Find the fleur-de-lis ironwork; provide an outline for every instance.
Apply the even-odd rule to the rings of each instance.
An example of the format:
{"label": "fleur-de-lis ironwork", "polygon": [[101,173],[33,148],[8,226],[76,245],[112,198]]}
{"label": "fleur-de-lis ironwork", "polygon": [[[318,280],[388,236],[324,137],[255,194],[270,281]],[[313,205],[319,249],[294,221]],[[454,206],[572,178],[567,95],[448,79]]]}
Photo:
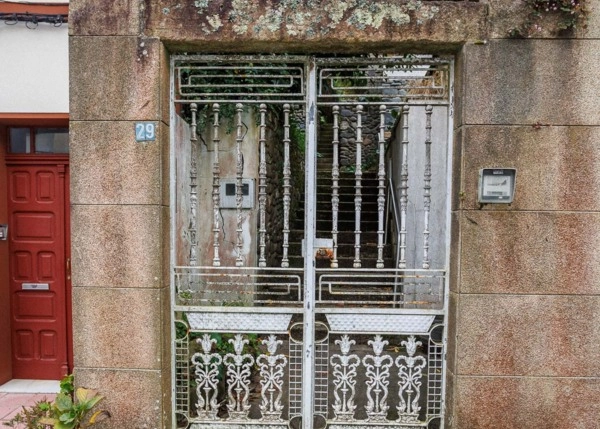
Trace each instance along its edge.
{"label": "fleur-de-lis ironwork", "polygon": [[212,345],[217,341],[211,338],[209,334],[204,334],[197,342],[202,346],[202,353],[196,353],[192,356],[191,361],[195,365],[196,385],[196,390],[198,398],[196,405],[199,418],[204,419],[213,420],[217,419],[218,406],[217,401],[219,368],[222,362],[221,356],[217,353],[211,353]]}
{"label": "fleur-de-lis ironwork", "polygon": [[256,361],[260,368],[261,384],[262,388],[261,393],[262,400],[260,407],[264,421],[284,421],[281,417],[283,409],[283,405],[281,401],[283,385],[284,368],[287,363],[287,358],[282,354],[276,354],[278,346],[284,342],[277,339],[276,335],[271,335],[261,343],[267,346],[268,354],[260,354]]}
{"label": "fleur-de-lis ironwork", "polygon": [[401,342],[401,345],[406,347],[407,352],[407,356],[403,355],[397,357],[395,363],[399,370],[399,379],[398,383],[399,387],[399,404],[397,408],[399,415],[398,422],[405,423],[411,423],[418,422],[419,411],[421,407],[418,404],[420,393],[421,380],[423,375],[422,372],[427,363],[426,359],[422,356],[415,356],[417,348],[423,344],[413,336],[409,336],[407,340]]}
{"label": "fleur-de-lis ironwork", "polygon": [[389,383],[390,369],[394,362],[392,357],[388,355],[382,355],[383,348],[390,343],[379,335],[376,335],[374,340],[368,340],[368,345],[372,345],[374,355],[366,355],[363,359],[363,364],[366,369],[367,383],[367,405],[365,406],[367,413],[367,421],[374,422],[385,422],[387,419],[387,414],[389,407],[387,400]]}
{"label": "fleur-de-lis ironwork", "polygon": [[227,406],[230,418],[236,420],[247,420],[250,407],[248,400],[249,396],[249,391],[251,368],[254,363],[254,358],[249,354],[243,354],[244,345],[249,343],[249,339],[244,339],[241,334],[236,334],[234,338],[227,341],[234,346],[235,354],[229,353],[223,358],[223,362],[227,367],[228,401]]}
{"label": "fleur-de-lis ironwork", "polygon": [[[342,354],[335,354],[331,357],[330,361],[333,368],[333,376],[334,392],[335,401],[333,405],[335,416],[334,420],[345,421],[353,421],[356,405],[354,400],[355,396],[355,391],[357,368],[360,363],[360,358],[355,354],[349,355],[351,347],[356,342],[350,339],[348,335],[343,335],[340,340],[336,340],[335,344],[339,345]],[[338,363],[334,363],[337,359]]]}

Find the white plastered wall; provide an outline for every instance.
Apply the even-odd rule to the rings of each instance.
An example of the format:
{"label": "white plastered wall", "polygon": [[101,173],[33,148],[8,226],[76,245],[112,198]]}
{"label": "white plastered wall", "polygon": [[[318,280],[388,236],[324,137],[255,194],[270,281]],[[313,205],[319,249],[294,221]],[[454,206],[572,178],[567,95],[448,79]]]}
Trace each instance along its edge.
{"label": "white plastered wall", "polygon": [[28,29],[23,21],[13,25],[0,24],[0,113],[68,113],[69,109],[68,36],[68,27],[66,23],[59,27],[55,27],[51,24],[41,23],[34,29]]}

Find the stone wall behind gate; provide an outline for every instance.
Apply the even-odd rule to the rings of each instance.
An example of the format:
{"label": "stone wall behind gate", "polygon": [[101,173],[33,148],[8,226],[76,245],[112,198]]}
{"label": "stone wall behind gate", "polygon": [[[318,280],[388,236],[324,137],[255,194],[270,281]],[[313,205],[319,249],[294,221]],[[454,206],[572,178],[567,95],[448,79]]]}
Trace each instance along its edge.
{"label": "stone wall behind gate", "polygon": [[[523,5],[509,0],[482,2],[369,2],[325,0],[247,1],[114,1],[111,6],[92,0],[70,1],[70,75],[74,348],[76,383],[101,390],[112,416],[111,428],[170,428],[169,213],[169,52],[292,53],[444,52],[456,54],[452,223],[450,332],[448,355],[447,427],[464,429],[487,428],[593,428],[600,422],[600,363],[598,345],[600,341],[600,198],[600,104],[597,96],[600,78],[600,1],[588,0],[589,27],[559,39],[545,30],[528,39],[508,39],[507,32],[524,21]],[[516,198],[510,206],[479,206],[476,199],[478,169],[485,167],[517,167]],[[158,141],[144,144],[134,142],[134,122],[158,121]]]}

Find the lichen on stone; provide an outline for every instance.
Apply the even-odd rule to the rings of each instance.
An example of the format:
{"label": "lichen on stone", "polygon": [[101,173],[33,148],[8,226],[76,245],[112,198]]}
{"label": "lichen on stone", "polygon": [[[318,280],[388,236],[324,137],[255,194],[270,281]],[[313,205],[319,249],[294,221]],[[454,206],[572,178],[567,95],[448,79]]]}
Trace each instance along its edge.
{"label": "lichen on stone", "polygon": [[220,14],[208,16],[207,13],[211,0],[195,0],[194,5],[197,9],[197,13],[205,16],[200,26],[205,33],[215,33],[222,29],[228,21],[233,32],[239,35],[246,34],[250,30],[257,36],[286,30],[287,35],[294,37],[301,35],[312,37],[317,34],[323,35],[343,24],[362,30],[369,28],[378,30],[387,22],[397,26],[405,25],[411,22],[411,15],[419,23],[433,19],[440,10],[437,6],[424,6],[421,0],[410,0],[402,4],[363,0],[330,0],[326,2],[319,0],[290,0],[270,1],[265,3],[258,0],[231,0],[229,10]]}
{"label": "lichen on stone", "polygon": [[216,31],[223,26],[222,22],[219,16],[220,15],[215,14],[214,15],[208,18],[208,22],[214,31]]}

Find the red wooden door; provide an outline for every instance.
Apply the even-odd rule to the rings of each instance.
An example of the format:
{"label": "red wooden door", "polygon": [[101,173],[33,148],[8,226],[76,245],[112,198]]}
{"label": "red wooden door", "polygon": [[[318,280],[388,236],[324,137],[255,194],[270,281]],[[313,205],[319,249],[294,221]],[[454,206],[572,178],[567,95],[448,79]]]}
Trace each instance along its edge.
{"label": "red wooden door", "polygon": [[68,220],[68,164],[55,162],[51,164],[38,164],[8,165],[8,195],[10,275],[12,322],[13,378],[40,379],[59,379],[68,372],[68,355],[69,341],[67,327],[67,275],[66,270],[67,254],[66,227]]}

